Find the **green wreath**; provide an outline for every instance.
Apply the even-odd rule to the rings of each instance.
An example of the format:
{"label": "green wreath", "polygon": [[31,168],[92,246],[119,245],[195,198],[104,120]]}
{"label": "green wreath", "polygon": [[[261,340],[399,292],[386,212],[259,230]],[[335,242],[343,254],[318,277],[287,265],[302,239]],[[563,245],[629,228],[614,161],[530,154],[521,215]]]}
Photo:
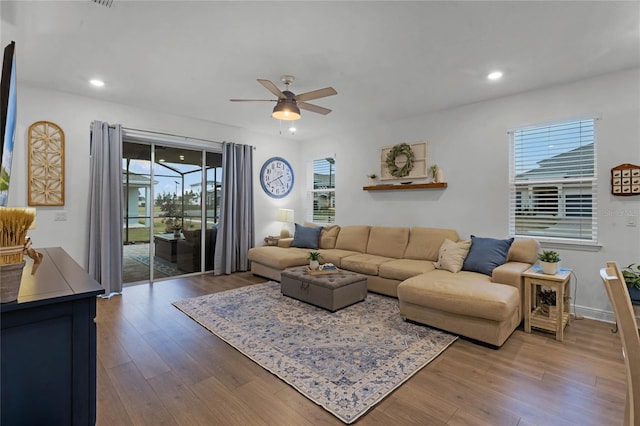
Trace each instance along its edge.
{"label": "green wreath", "polygon": [[[391,175],[395,177],[403,177],[408,175],[412,171],[415,156],[410,146],[405,143],[395,145],[387,155],[386,160],[386,165]],[[400,155],[404,155],[406,158],[406,163],[401,167],[396,166],[396,158]]]}

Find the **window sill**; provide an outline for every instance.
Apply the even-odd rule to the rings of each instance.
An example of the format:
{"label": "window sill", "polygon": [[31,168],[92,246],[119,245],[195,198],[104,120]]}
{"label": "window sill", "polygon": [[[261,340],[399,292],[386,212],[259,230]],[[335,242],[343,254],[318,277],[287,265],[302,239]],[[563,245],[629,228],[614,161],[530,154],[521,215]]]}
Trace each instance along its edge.
{"label": "window sill", "polygon": [[580,251],[593,252],[601,251],[602,245],[596,242],[584,241],[579,242],[574,240],[555,239],[551,239],[544,237],[529,236],[523,235],[519,235],[514,238],[532,238],[536,240],[540,243],[542,249],[559,249]]}

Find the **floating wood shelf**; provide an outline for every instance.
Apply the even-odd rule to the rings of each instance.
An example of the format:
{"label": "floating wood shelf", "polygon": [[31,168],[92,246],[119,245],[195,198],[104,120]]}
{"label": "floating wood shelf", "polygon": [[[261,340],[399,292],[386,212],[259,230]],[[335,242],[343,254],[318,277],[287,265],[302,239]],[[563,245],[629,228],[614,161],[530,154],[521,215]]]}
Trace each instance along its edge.
{"label": "floating wood shelf", "polygon": [[447,183],[419,183],[415,184],[384,184],[380,185],[364,186],[362,190],[368,191],[391,190],[398,190],[421,189],[438,189],[447,187]]}

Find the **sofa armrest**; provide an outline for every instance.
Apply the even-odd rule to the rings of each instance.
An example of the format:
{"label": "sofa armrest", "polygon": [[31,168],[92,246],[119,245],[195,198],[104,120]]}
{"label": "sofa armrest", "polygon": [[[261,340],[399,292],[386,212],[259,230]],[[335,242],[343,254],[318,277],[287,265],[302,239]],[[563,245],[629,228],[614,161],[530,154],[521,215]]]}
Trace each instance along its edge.
{"label": "sofa armrest", "polygon": [[519,289],[522,294],[522,273],[531,267],[532,265],[528,263],[511,261],[497,267],[493,270],[491,280],[492,282],[510,285]]}
{"label": "sofa armrest", "polygon": [[293,243],[293,238],[280,238],[278,241],[277,246],[279,247],[286,248],[291,247],[292,241]]}

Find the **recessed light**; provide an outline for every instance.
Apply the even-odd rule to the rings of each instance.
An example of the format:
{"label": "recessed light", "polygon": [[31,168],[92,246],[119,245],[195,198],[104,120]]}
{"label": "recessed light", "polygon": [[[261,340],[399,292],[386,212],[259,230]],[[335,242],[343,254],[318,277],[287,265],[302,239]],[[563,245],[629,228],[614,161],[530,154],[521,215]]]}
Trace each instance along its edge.
{"label": "recessed light", "polygon": [[295,132],[297,130],[296,127],[290,127],[289,130],[291,132]]}
{"label": "recessed light", "polygon": [[487,76],[488,79],[494,81],[498,80],[502,78],[503,74],[501,71],[494,71],[490,73]]}
{"label": "recessed light", "polygon": [[101,80],[97,79],[91,79],[89,83],[96,87],[102,87],[106,84]]}

